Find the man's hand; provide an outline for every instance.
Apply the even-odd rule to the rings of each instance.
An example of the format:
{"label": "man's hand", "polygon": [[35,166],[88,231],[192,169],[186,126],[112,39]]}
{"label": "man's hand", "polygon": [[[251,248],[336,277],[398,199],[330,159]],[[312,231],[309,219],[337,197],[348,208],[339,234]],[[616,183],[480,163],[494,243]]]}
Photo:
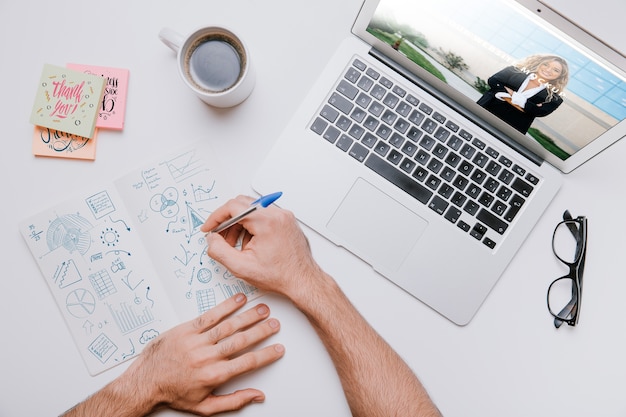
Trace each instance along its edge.
{"label": "man's hand", "polygon": [[236,376],[255,370],[274,362],[284,355],[284,347],[279,344],[267,346],[257,350],[250,349],[279,331],[280,323],[274,318],[267,319],[270,313],[268,306],[262,303],[240,314],[233,314],[247,302],[244,294],[237,294],[192,320],[181,324],[164,333],[151,342],[125,373],[87,400],[66,413],[64,417],[104,415],[115,415],[119,417],[143,416],[163,406],[204,416],[240,409],[253,402],[263,402],[265,397],[262,391],[250,388],[219,396],[214,394],[215,389]]}

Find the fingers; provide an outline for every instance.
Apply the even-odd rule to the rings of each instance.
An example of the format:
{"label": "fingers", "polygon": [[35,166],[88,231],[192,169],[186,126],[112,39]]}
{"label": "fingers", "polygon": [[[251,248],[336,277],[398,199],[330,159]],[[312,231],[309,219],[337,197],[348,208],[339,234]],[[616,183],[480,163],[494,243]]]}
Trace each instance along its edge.
{"label": "fingers", "polygon": [[207,219],[200,229],[203,232],[207,233],[221,223],[237,215],[247,208],[248,208],[251,202],[254,201],[251,197],[241,195],[233,199],[230,200],[213,212]]}
{"label": "fingers", "polygon": [[247,297],[243,294],[236,294],[218,305],[192,320],[191,323],[192,327],[199,333],[203,333],[208,330],[243,306],[247,301]]}

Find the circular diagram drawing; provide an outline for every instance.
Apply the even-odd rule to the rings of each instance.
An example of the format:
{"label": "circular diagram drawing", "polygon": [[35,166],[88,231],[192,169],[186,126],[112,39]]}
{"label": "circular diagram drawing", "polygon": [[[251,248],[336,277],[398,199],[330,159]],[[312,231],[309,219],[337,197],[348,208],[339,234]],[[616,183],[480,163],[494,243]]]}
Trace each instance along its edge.
{"label": "circular diagram drawing", "polygon": [[150,201],[150,206],[153,211],[159,212],[162,216],[166,218],[170,218],[176,216],[179,211],[179,207],[177,202],[178,198],[178,190],[172,187],[169,187],[161,193],[153,196]]}
{"label": "circular diagram drawing", "polygon": [[81,288],[69,293],[66,298],[66,308],[71,315],[77,318],[84,318],[90,315],[95,311],[96,305],[96,300],[92,293],[85,289]]}
{"label": "circular diagram drawing", "polygon": [[212,273],[210,269],[206,268],[201,268],[197,273],[197,277],[200,282],[205,284],[210,282],[212,278]]}
{"label": "circular diagram drawing", "polygon": [[48,246],[51,251],[63,246],[68,251],[72,253],[76,251],[83,255],[88,252],[91,242],[91,237],[88,230],[93,227],[88,221],[79,215],[70,214],[59,217],[52,221],[48,229],[46,237]]}

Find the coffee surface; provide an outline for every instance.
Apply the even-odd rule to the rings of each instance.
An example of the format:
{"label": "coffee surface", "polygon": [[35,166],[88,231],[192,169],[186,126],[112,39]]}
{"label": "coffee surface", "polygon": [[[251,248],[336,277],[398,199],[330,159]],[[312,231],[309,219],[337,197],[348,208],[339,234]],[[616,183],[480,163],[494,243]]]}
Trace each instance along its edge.
{"label": "coffee surface", "polygon": [[189,62],[189,71],[192,78],[201,88],[214,92],[224,91],[235,84],[240,76],[241,68],[241,61],[236,49],[229,43],[225,41],[216,39],[210,39],[199,44],[192,53]]}

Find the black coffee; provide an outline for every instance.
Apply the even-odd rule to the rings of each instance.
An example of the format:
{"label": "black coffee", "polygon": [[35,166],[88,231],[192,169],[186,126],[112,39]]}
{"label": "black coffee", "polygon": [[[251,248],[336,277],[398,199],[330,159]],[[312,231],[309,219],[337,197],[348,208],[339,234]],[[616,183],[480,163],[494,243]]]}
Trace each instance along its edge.
{"label": "black coffee", "polygon": [[189,59],[189,73],[191,77],[200,88],[215,92],[223,91],[233,86],[239,79],[242,67],[241,59],[237,49],[228,42],[219,38],[209,38],[199,42],[198,46],[193,51]]}

